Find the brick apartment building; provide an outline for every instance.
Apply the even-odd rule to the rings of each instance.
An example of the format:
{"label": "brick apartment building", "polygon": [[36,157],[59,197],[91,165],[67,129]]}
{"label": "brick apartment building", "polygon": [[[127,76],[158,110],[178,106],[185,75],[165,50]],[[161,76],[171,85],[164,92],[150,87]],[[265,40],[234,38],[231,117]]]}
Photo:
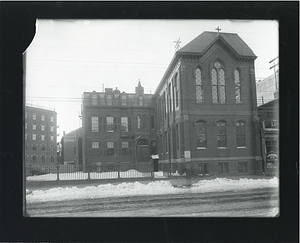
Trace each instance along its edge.
{"label": "brick apartment building", "polygon": [[204,32],[176,52],[154,94],[145,94],[140,82],[134,94],[120,93],[120,90],[105,89],[105,92],[84,92],[83,97],[82,117],[83,135],[83,161],[88,164],[97,162],[112,163],[116,161],[138,163],[150,160],[150,154],[159,154],[160,163],[171,163],[172,170],[177,171],[179,162],[189,162],[203,174],[255,174],[262,173],[262,163],[256,93],[254,62],[256,56],[243,40],[236,34],[212,32]]}
{"label": "brick apartment building", "polygon": [[129,93],[121,92],[117,89],[106,88],[104,92],[85,92],[83,95],[82,118],[83,136],[82,142],[83,150],[83,164],[103,163],[108,164],[118,162],[136,163],[150,161],[150,153],[156,153],[156,133],[154,124],[155,118],[155,111],[152,99],[153,95],[144,93],[144,89],[139,81],[134,93]]}
{"label": "brick apartment building", "polygon": [[57,144],[56,146],[57,138],[57,113],[54,111],[31,106],[25,106],[25,125],[24,130],[25,138],[24,142],[25,154],[24,152],[26,165],[37,164],[57,164]]}

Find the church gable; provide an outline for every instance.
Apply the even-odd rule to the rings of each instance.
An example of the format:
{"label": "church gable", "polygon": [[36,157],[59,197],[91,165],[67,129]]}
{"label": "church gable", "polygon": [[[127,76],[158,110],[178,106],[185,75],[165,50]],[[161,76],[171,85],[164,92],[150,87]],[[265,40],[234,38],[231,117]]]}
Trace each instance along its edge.
{"label": "church gable", "polygon": [[252,50],[248,47],[246,43],[236,34],[224,33],[208,32],[204,32],[201,34],[182,48],[176,53],[181,54],[193,54],[204,55],[208,51],[216,44],[222,45],[222,46],[233,54],[240,58],[248,58],[255,59],[256,57]]}

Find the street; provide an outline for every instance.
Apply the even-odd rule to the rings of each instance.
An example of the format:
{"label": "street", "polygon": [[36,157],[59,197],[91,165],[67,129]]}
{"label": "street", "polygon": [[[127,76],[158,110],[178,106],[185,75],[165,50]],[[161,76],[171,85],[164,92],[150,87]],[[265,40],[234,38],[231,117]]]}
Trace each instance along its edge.
{"label": "street", "polygon": [[27,203],[27,214],[32,217],[273,217],[279,215],[279,197],[278,190],[268,187],[266,188],[241,190],[235,191],[198,193],[192,193],[188,187],[185,193],[160,195],[153,195],[122,197],[97,198],[57,201],[41,202]]}

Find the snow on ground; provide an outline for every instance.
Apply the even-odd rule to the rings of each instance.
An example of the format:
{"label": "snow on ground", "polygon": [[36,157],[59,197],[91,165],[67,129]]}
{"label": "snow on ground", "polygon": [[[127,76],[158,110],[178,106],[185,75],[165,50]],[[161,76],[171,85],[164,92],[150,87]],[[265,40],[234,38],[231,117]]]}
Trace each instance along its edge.
{"label": "snow on ground", "polygon": [[97,198],[116,197],[120,197],[144,195],[161,195],[165,194],[192,193],[219,192],[234,190],[239,191],[250,189],[255,189],[269,187],[278,188],[279,184],[279,179],[275,177],[271,179],[248,179],[244,178],[238,180],[222,178],[218,178],[210,180],[201,180],[188,189],[184,188],[179,188],[173,187],[170,181],[160,180],[162,181],[155,181],[145,184],[138,182],[125,182],[117,185],[109,184],[104,184],[96,186],[87,186],[83,188],[77,188],[76,186],[64,188],[59,187],[46,190],[41,190],[27,191],[26,200],[29,203],[51,201],[58,201],[82,199]]}
{"label": "snow on ground", "polygon": [[[60,173],[59,175],[59,179],[62,180],[87,180],[88,177],[88,173],[80,172],[75,172],[73,173]],[[90,178],[93,179],[109,179],[118,178],[118,172],[114,171],[112,172],[90,172]],[[147,177],[151,177],[151,173],[147,172],[143,173],[136,170],[127,170],[129,171],[120,172],[120,177],[123,178],[132,178]],[[54,181],[58,178],[56,173],[49,173],[49,174],[30,176],[29,176],[25,179],[28,181]],[[159,178],[163,177],[163,172],[155,172],[155,176],[156,178],[161,177]]]}

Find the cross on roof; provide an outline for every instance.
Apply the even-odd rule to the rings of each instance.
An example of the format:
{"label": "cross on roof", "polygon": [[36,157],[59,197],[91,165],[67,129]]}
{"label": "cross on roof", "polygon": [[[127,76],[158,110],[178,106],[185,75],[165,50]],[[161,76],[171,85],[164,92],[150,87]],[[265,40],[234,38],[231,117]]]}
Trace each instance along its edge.
{"label": "cross on roof", "polygon": [[214,30],[217,30],[218,32],[219,35],[219,31],[222,29],[219,28],[219,26]]}
{"label": "cross on roof", "polygon": [[176,41],[173,42],[176,43],[175,47],[175,51],[179,50],[181,47],[180,46],[180,42],[181,44],[180,38]]}

